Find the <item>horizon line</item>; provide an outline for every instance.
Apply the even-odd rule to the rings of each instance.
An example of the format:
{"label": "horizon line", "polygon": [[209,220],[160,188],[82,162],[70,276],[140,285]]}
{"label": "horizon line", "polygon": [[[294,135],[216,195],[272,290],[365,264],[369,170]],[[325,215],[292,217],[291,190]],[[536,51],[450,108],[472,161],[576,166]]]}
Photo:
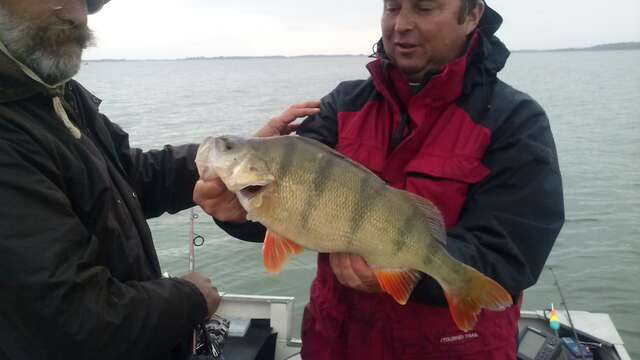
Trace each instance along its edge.
{"label": "horizon line", "polygon": [[[145,59],[137,58],[96,58],[82,59],[83,62],[105,62],[130,61],[134,62],[155,61],[186,61],[209,60],[226,60],[249,59],[270,59],[304,58],[325,57],[368,57],[372,55],[361,54],[313,54],[291,55],[236,55],[204,56],[193,56],[178,58],[149,58]],[[513,53],[526,52],[543,52],[598,51],[633,50],[640,50],[640,41],[636,42],[624,42],[608,43],[585,47],[574,47],[546,49],[521,49],[509,50]]]}

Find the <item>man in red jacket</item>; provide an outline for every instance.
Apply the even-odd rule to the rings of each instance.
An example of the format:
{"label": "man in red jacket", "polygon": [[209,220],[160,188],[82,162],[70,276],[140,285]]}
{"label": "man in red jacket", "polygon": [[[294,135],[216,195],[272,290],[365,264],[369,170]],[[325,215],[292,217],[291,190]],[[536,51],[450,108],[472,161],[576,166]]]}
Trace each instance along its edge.
{"label": "man in red jacket", "polygon": [[[546,114],[534,100],[499,80],[497,76],[510,53],[494,34],[502,22],[501,17],[481,0],[385,0],[382,19],[382,39],[377,48],[376,59],[367,66],[371,75],[370,79],[344,82],[321,101],[319,113],[305,119],[297,134],[321,141],[370,169],[392,186],[410,191],[431,200],[443,214],[447,228],[447,250],[454,257],[493,278],[512,294],[514,306],[502,312],[483,311],[474,330],[464,333],[452,322],[441,287],[426,274],[414,290],[408,305],[397,305],[388,294],[382,293],[372,271],[362,258],[348,254],[319,254],[318,269],[302,324],[303,358],[312,359],[515,359],[517,327],[522,292],[536,282],[564,221],[562,186],[555,147]],[[247,223],[234,197],[217,181],[196,184],[195,199],[229,234],[245,240],[260,241],[265,231],[259,224]],[[282,134],[297,115],[310,111],[311,103],[290,110],[266,126],[261,135]]]}

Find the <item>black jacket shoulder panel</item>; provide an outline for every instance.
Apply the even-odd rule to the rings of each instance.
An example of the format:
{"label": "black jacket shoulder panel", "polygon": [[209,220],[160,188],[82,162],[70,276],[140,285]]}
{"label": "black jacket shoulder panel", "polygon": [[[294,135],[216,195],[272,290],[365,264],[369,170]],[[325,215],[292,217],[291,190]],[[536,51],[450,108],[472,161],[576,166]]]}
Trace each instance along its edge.
{"label": "black jacket shoulder panel", "polygon": [[512,113],[513,109],[524,104],[532,106],[542,111],[542,109],[529,95],[516,89],[496,78],[491,80],[487,79],[480,85],[474,86],[472,90],[457,101],[457,105],[466,112],[473,121],[493,131],[500,127],[505,120]]}
{"label": "black jacket shoulder panel", "polygon": [[336,147],[338,140],[338,115],[342,112],[358,112],[370,102],[379,100],[380,96],[373,85],[373,79],[362,80],[346,81],[341,83],[330,93],[321,99],[321,110],[319,114],[311,116],[304,120],[297,132],[298,135],[308,137],[321,142],[333,148]]}
{"label": "black jacket shoulder panel", "polygon": [[340,83],[333,93],[334,97],[338,102],[337,111],[340,112],[355,112],[359,111],[369,102],[379,99],[379,95],[375,89],[372,78],[365,80],[361,80],[347,81]]}

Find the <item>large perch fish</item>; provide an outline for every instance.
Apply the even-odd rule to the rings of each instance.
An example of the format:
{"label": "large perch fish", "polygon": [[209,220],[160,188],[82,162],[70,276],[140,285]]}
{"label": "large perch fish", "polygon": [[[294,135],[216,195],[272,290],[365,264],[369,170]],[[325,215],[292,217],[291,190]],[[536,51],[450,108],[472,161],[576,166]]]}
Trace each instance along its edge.
{"label": "large perch fish", "polygon": [[370,171],[314,140],[296,136],[245,139],[229,136],[206,139],[199,149],[196,161],[201,178],[208,180],[219,176],[230,191],[234,192],[247,213],[247,219],[261,223],[268,229],[263,248],[264,263],[268,271],[278,273],[290,256],[300,253],[305,248],[325,253],[340,252],[361,255],[373,269],[382,289],[389,294],[400,304],[405,304],[423,272],[437,280],[444,290],[453,319],[461,330],[468,331],[474,328],[480,309],[503,310],[512,304],[512,298],[499,284],[476,270],[452,258],[443,245],[446,235],[440,212],[429,201],[405,191],[392,188]]}

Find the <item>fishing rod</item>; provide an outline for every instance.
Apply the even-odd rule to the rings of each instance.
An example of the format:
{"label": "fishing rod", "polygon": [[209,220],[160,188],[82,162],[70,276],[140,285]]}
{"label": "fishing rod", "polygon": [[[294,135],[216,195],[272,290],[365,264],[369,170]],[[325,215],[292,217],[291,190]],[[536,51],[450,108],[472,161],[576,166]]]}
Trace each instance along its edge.
{"label": "fishing rod", "polygon": [[[199,340],[198,328],[194,329],[193,334],[192,351],[193,359],[224,360],[221,352],[224,340],[227,336],[230,324],[229,320],[223,318],[214,313],[210,318],[199,326],[202,333],[200,340],[200,344],[198,344]],[[196,264],[195,248],[203,246],[205,242],[205,238],[201,235],[195,233],[195,221],[199,216],[192,207],[190,213],[189,247],[188,266],[189,273],[195,272]],[[218,291],[220,299],[224,298],[225,293]],[[198,355],[203,351],[202,347],[205,347],[205,355]],[[202,336],[206,339],[202,342]]]}
{"label": "fishing rod", "polygon": [[580,351],[580,356],[582,360],[585,360],[585,356],[584,352],[580,350],[580,346],[581,342],[579,340],[569,309],[566,300],[564,296],[559,282],[554,270],[552,266],[547,267],[551,273],[554,279],[554,284],[557,289],[561,299],[561,306],[564,306],[566,312],[576,345]]}
{"label": "fishing rod", "polygon": [[193,207],[190,211],[190,222],[189,245],[189,257],[188,270],[190,273],[195,271],[195,247],[199,247],[203,245],[205,241],[204,237],[195,233],[194,229],[195,227],[195,221],[199,216],[195,211]]}
{"label": "fishing rod", "polygon": [[[204,237],[195,233],[195,220],[200,216],[195,212],[194,208],[190,208],[190,220],[189,243],[188,270],[189,274],[195,272],[195,248],[203,245],[205,241]],[[195,328],[193,332],[192,353],[195,355],[198,349],[197,346],[197,331]]]}
{"label": "fishing rod", "polygon": [[[188,273],[192,273],[195,272],[195,242],[194,221],[198,216],[195,212],[194,208],[191,208],[190,213],[190,221],[189,244],[188,269]],[[192,349],[192,354],[196,355],[197,349],[197,332],[194,328],[193,334]]]}

